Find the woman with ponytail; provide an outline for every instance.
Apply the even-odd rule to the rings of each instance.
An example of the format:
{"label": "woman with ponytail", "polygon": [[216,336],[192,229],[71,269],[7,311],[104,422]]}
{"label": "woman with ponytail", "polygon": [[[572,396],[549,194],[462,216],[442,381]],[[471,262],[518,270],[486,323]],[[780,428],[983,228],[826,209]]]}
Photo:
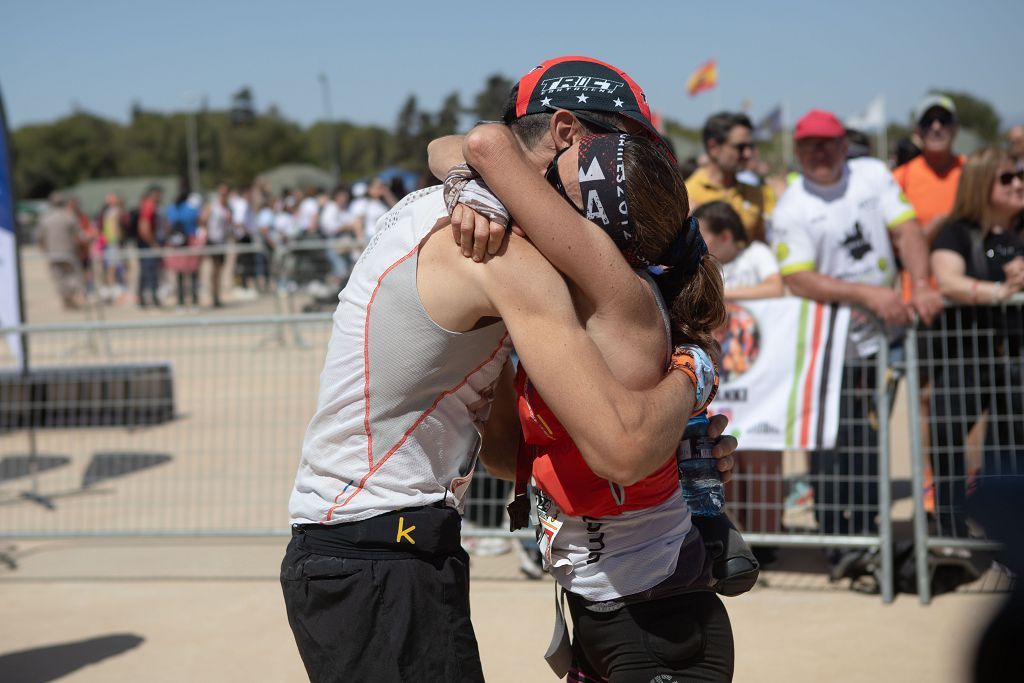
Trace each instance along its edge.
{"label": "woman with ponytail", "polygon": [[[697,387],[695,413],[703,410],[714,395],[719,348],[712,331],[726,322],[722,281],[717,262],[709,255],[695,220],[691,220],[684,182],[663,150],[646,138],[621,134],[594,134],[565,110],[556,110],[546,128],[528,121],[477,127],[459,144],[472,172],[481,175],[475,190],[493,191],[528,238],[568,280],[580,319],[616,377],[627,386],[648,387],[674,363],[690,375]],[[570,672],[570,681],[657,680],[684,675],[689,680],[730,680],[733,668],[733,641],[728,617],[719,597],[709,590],[709,560],[679,489],[675,452],[667,454],[654,472],[586,460],[528,379],[529,368],[520,367],[516,379],[519,434],[485,433],[485,451],[493,441],[522,438],[516,485],[530,478],[538,492],[539,544],[549,570],[566,593],[575,628],[570,661],[554,662],[569,651],[553,642],[549,660],[558,673]],[[533,171],[522,151],[531,129],[552,131],[555,153],[544,177],[590,223],[551,225],[553,193],[526,192],[521,186]],[[452,189],[453,142],[447,139],[431,144],[431,167]],[[480,219],[454,192],[450,204],[454,228]],[[575,126],[569,146],[558,144],[558,125]],[[723,457],[718,466],[727,482],[732,460]],[[496,396],[494,410],[499,413],[503,396]]]}

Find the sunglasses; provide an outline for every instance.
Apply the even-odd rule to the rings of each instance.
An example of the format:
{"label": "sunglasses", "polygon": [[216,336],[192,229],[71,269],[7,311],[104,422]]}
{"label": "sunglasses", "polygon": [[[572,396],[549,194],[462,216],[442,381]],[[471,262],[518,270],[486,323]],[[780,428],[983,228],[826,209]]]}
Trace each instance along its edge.
{"label": "sunglasses", "polygon": [[752,143],[737,143],[733,144],[728,145],[732,147],[741,155],[753,150],[754,146]]}
{"label": "sunglasses", "polygon": [[571,111],[572,115],[578,120],[585,125],[591,133],[602,134],[617,134],[626,132],[613,125],[609,124],[594,117],[585,112],[577,111]]}
{"label": "sunglasses", "polygon": [[583,210],[577,206],[567,192],[562,181],[558,166],[558,161],[561,155],[565,153],[571,147],[564,147],[556,152],[548,166],[544,175],[545,180],[575,209],[582,214]]}
{"label": "sunglasses", "polygon": [[928,114],[921,119],[919,123],[920,128],[925,129],[931,128],[936,121],[943,127],[951,126],[955,120],[953,115],[947,111],[941,110],[936,112]]}
{"label": "sunglasses", "polygon": [[1008,186],[1016,179],[1024,182],[1024,169],[1018,169],[1015,171],[1002,173],[998,175],[999,184],[1003,186]]}

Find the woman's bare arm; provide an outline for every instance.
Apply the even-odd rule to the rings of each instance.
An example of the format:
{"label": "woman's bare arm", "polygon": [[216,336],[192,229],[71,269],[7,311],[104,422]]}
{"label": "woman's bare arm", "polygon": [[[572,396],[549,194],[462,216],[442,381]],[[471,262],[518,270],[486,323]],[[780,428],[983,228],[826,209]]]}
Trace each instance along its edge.
{"label": "woman's bare arm", "polygon": [[574,282],[594,305],[597,313],[619,317],[624,321],[632,321],[641,313],[636,306],[641,281],[636,277],[611,238],[574,210],[546,181],[529,162],[521,146],[507,127],[499,124],[486,124],[473,129],[464,139],[463,152],[468,163],[478,171],[541,253],[561,272]]}

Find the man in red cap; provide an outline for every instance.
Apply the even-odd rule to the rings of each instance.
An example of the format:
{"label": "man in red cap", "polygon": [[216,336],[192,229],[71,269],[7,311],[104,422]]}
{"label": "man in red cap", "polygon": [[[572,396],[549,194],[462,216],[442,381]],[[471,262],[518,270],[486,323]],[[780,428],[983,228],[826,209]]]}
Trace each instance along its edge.
{"label": "man in red cap", "polygon": [[[942,309],[942,299],[930,283],[928,248],[914,211],[882,161],[865,157],[848,160],[844,125],[829,111],[811,110],[797,122],[794,134],[796,154],[804,172],[785,193],[776,208],[773,221],[773,244],[784,280],[793,294],[815,300],[853,305],[847,356],[865,358],[878,352],[877,330],[861,310],[867,309],[885,324],[891,340],[898,339],[915,313],[929,323]],[[826,534],[871,534],[876,532],[877,484],[877,436],[864,401],[842,401],[836,451],[812,453],[816,509],[820,529]],[[843,391],[856,387],[873,395],[876,373],[861,370],[863,364],[844,368]],[[914,285],[908,304],[893,287],[897,273],[895,248]],[[832,554],[834,576],[840,575],[858,559],[859,551],[845,556]]]}
{"label": "man in red cap", "polygon": [[[676,446],[698,393],[684,372],[670,372],[652,389],[634,392],[617,381],[579,321],[565,280],[526,239],[510,238],[496,257],[474,264],[450,247],[449,210],[441,187],[411,193],[383,216],[338,300],[315,413],[308,426],[289,507],[293,533],[280,572],[289,622],[311,680],[478,681],[483,678],[475,636],[469,619],[468,560],[460,545],[460,515],[478,455],[490,469],[496,454],[480,451],[482,431],[509,416],[490,414],[495,388],[512,377],[508,360],[512,342],[544,398],[584,454],[614,471],[615,481],[632,482],[655,471]],[[516,85],[509,107],[517,138],[536,173],[537,195],[552,191],[541,175],[559,152],[577,146],[585,134],[630,126],[654,134],[643,92],[619,70],[588,58],[561,58],[536,68]],[[553,226],[586,220],[570,207],[557,204],[547,214]],[[714,450],[725,461],[737,444],[728,436]],[[721,435],[726,420],[718,419],[709,433]],[[500,462],[507,465],[509,445],[505,443]]]}

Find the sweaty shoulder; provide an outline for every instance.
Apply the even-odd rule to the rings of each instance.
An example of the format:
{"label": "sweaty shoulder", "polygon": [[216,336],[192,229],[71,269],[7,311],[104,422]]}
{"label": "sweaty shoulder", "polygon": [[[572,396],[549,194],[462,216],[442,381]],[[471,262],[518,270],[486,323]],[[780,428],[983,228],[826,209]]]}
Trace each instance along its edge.
{"label": "sweaty shoulder", "polygon": [[447,227],[440,227],[425,240],[420,251],[417,284],[424,308],[435,322],[448,329],[460,331],[471,328],[482,317],[500,317],[511,305],[524,312],[546,306],[572,307],[566,282],[536,248],[525,239],[512,234],[497,254],[480,263],[464,257],[456,245]]}

